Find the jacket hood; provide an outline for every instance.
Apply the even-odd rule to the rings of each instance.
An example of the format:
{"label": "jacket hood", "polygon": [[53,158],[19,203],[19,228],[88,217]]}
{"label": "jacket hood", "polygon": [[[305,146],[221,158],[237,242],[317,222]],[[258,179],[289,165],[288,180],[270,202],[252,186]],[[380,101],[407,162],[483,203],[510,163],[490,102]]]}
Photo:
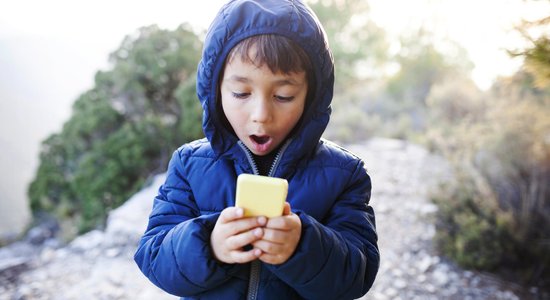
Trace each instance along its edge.
{"label": "jacket hood", "polygon": [[284,155],[284,161],[297,161],[316,147],[328,123],[331,111],[330,105],[332,100],[334,80],[334,67],[333,60],[324,29],[311,9],[299,0],[272,0],[266,1],[238,0],[229,2],[222,7],[209,27],[205,40],[201,60],[198,67],[197,80],[197,93],[203,109],[203,130],[213,149],[216,154],[236,158],[242,157],[244,153],[237,144],[238,139],[229,129],[224,126],[217,109],[216,101],[218,93],[218,83],[220,74],[223,69],[226,57],[233,47],[241,41],[251,36],[263,34],[275,34],[284,36],[292,40],[304,49],[308,55],[313,66],[316,91],[313,91],[313,100],[304,112],[301,121],[295,131]]}

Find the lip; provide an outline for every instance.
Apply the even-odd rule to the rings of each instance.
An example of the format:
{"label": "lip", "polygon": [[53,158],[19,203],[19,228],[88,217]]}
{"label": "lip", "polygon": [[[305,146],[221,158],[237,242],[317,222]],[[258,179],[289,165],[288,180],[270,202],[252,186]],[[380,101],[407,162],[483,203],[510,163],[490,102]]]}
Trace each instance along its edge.
{"label": "lip", "polygon": [[[251,143],[252,149],[251,149],[255,154],[260,155],[267,154],[269,151],[273,142],[273,138],[269,136],[265,135],[251,135],[249,136],[249,140]],[[253,136],[266,137],[268,138],[266,142],[261,144],[257,143]]]}

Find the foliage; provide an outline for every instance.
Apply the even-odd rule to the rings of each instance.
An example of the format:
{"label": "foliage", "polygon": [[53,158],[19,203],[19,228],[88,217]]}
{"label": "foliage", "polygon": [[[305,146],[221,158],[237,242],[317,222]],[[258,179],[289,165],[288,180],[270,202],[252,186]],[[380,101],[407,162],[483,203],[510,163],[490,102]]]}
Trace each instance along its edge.
{"label": "foliage", "polygon": [[474,173],[468,173],[465,167],[455,174],[457,181],[442,185],[438,194],[434,195],[433,199],[439,208],[436,226],[437,230],[436,243],[443,253],[452,258],[459,264],[468,268],[487,269],[491,270],[499,266],[510,247],[507,242],[510,238],[506,233],[505,228],[508,224],[508,215],[501,213],[495,213],[497,203],[495,198]]}
{"label": "foliage", "polygon": [[[524,65],[525,69],[535,77],[535,85],[540,88],[550,87],[550,37],[548,33],[550,29],[550,16],[539,20],[531,22],[524,21],[522,25],[518,26],[518,31],[531,43],[531,47],[523,50],[509,51],[514,56],[523,56],[525,60]],[[536,38],[529,33],[529,30],[535,28],[547,33],[543,34]]]}
{"label": "foliage", "polygon": [[471,65],[462,48],[452,42],[447,45],[456,56],[450,57],[434,46],[433,38],[429,33],[420,31],[416,36],[401,39],[401,51],[390,60],[398,66],[397,71],[381,82],[372,82],[358,90],[341,94],[336,94],[335,99],[349,99],[337,102],[332,121],[327,131],[328,137],[341,142],[352,142],[365,139],[374,135],[387,137],[420,141],[428,128],[433,124],[429,122],[431,106],[427,102],[433,88],[446,84],[455,85],[454,81],[465,82],[471,69]]}
{"label": "foliage", "polygon": [[370,70],[377,70],[387,62],[388,45],[385,39],[385,32],[368,18],[369,7],[366,1],[358,0],[310,0],[309,4],[320,20],[327,34],[330,47],[333,53],[336,66],[335,71],[335,94],[343,93],[378,73]]}
{"label": "foliage", "polygon": [[320,20],[326,32],[330,47],[334,55],[335,65],[334,109],[331,121],[325,133],[326,137],[341,142],[347,142],[358,139],[365,139],[375,132],[379,125],[377,118],[370,118],[369,112],[365,111],[362,104],[364,99],[359,99],[365,94],[365,86],[370,86],[374,82],[381,79],[383,73],[378,71],[384,68],[388,61],[388,46],[384,30],[376,25],[369,17],[369,8],[366,1],[356,0],[309,0],[309,4]]}
{"label": "foliage", "polygon": [[511,78],[501,79],[484,99],[477,94],[462,88],[463,93],[457,97],[451,88],[443,89],[440,94],[432,96],[429,101],[439,126],[430,130],[428,134],[432,146],[454,162],[457,177],[455,182],[442,187],[433,197],[440,208],[438,215],[438,242],[443,252],[464,266],[483,269],[512,272],[520,282],[549,286],[550,271],[550,190],[547,184],[550,180],[550,97],[550,89],[543,90],[533,87],[534,80],[529,73],[520,72]]}
{"label": "foliage", "polygon": [[526,31],[533,25],[548,26],[549,18],[537,22],[527,23],[520,30],[532,43],[531,48],[511,53],[525,57],[523,69],[510,78],[502,78],[494,84],[490,92],[484,96],[470,88],[443,87],[428,97],[432,121],[439,125],[428,130],[428,139],[432,146],[454,162],[457,175],[456,181],[441,188],[433,197],[440,208],[438,215],[438,243],[443,252],[465,266],[483,269],[493,269],[502,274],[512,274],[515,281],[550,288],[550,187],[550,113],[550,39],[544,34],[534,40]]}
{"label": "foliage", "polygon": [[197,36],[184,25],[173,31],[162,30],[155,26],[141,28],[136,36],[127,36],[119,48],[111,54],[112,70],[97,72],[95,79],[95,86],[80,96],[74,104],[71,118],[65,123],[61,132],[52,135],[43,142],[40,157],[40,164],[35,177],[28,190],[33,211],[48,211],[77,225],[81,232],[101,225],[110,209],[117,207],[131,195],[137,191],[152,173],[157,173],[164,169],[174,148],[183,142],[200,137],[203,133],[200,126],[201,108],[194,91],[196,67],[202,45]]}
{"label": "foliage", "polygon": [[403,38],[401,42],[401,51],[396,55],[395,59],[399,66],[398,72],[390,78],[387,84],[387,90],[391,97],[397,101],[410,102],[414,105],[423,106],[432,86],[437,83],[443,82],[451,76],[455,77],[459,74],[469,74],[471,67],[469,61],[465,56],[463,49],[456,45],[453,45],[455,52],[459,53],[457,58],[451,60],[449,55],[436,48],[429,33],[420,31],[417,35],[411,38]]}

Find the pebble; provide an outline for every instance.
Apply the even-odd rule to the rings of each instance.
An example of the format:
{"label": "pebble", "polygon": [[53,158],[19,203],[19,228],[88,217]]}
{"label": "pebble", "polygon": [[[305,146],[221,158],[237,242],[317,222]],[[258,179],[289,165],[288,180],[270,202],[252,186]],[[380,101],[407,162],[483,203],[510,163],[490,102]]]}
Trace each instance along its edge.
{"label": "pebble", "polygon": [[429,256],[425,256],[421,258],[417,265],[417,269],[422,273],[425,273],[429,269],[432,264],[432,260]]}

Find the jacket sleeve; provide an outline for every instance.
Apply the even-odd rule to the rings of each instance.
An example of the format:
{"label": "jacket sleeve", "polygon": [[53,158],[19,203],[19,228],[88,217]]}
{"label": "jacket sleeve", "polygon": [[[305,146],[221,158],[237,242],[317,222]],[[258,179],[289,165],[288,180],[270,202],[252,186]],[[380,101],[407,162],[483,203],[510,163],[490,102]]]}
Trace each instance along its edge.
{"label": "jacket sleeve", "polygon": [[236,266],[218,263],[213,257],[210,246],[210,235],[219,214],[201,215],[196,204],[190,187],[185,178],[182,165],[182,158],[176,150],[169,164],[166,181],[159,189],[158,194],[154,200],[153,208],[146,231],[141,239],[137,250],[134,256],[134,260],[146,277],[156,285],[167,292],[181,297],[196,295],[213,288],[225,282]]}
{"label": "jacket sleeve", "polygon": [[295,252],[287,262],[279,265],[267,265],[281,280],[292,286],[302,297],[309,299],[353,299],[358,298],[367,293],[374,281],[379,267],[379,254],[373,209],[368,205],[371,191],[371,182],[362,162],[359,162],[346,188],[334,205],[326,218],[321,222],[303,212],[296,211],[302,221],[302,232],[301,239]]}

